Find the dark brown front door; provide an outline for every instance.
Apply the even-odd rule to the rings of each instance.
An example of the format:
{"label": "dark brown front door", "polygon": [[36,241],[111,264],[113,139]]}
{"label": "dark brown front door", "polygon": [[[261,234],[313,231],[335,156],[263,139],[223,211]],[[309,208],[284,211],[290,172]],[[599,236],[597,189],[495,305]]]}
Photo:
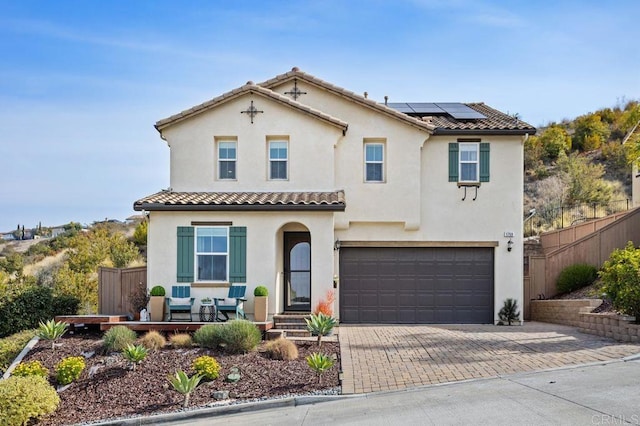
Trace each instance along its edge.
{"label": "dark brown front door", "polygon": [[285,311],[310,311],[311,305],[311,257],[310,234],[307,232],[284,232],[284,250],[285,292]]}

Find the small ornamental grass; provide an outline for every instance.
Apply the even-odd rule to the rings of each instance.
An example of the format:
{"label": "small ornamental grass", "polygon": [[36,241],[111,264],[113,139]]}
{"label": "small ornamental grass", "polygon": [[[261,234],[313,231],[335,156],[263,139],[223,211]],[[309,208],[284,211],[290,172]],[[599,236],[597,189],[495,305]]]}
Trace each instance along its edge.
{"label": "small ornamental grass", "polygon": [[281,337],[274,340],[270,341],[266,343],[264,348],[265,352],[269,358],[277,360],[293,360],[298,358],[298,349],[296,345],[291,341],[287,339]]}
{"label": "small ornamental grass", "polygon": [[183,371],[177,371],[173,377],[169,376],[168,380],[174,389],[175,390],[185,396],[184,397],[183,407],[188,407],[190,395],[193,390],[197,387],[203,377],[197,374],[190,377]]}
{"label": "small ornamental grass", "polygon": [[108,351],[112,351],[119,352],[125,349],[129,345],[134,344],[136,339],[136,333],[125,326],[120,325],[109,329],[104,336],[104,344]]}
{"label": "small ornamental grass", "polygon": [[146,333],[140,340],[141,344],[146,348],[150,350],[156,350],[164,348],[166,346],[167,342],[165,338],[162,334],[155,330],[151,330]]}
{"label": "small ornamental grass", "polygon": [[58,363],[55,368],[56,374],[56,378],[57,382],[61,385],[66,385],[71,383],[79,378],[86,365],[83,357],[69,357],[65,358]]}
{"label": "small ornamental grass", "polygon": [[575,264],[570,266],[569,266],[562,270],[557,280],[557,289],[559,293],[568,293],[590,285],[597,279],[597,270],[594,266],[586,264]]}
{"label": "small ornamental grass", "polygon": [[132,368],[135,372],[136,365],[142,362],[146,357],[148,353],[148,349],[141,345],[128,345],[122,352],[123,357],[130,362]]}
{"label": "small ornamental grass", "polygon": [[40,322],[38,327],[37,334],[41,339],[50,340],[52,350],[55,350],[55,341],[62,337],[68,328],[68,324],[61,322],[57,322],[52,319],[46,322]]}
{"label": "small ornamental grass", "polygon": [[26,377],[27,376],[39,376],[47,379],[49,375],[49,370],[45,367],[44,367],[40,361],[35,360],[21,363],[18,365],[16,367],[11,374],[14,376]]}
{"label": "small ornamental grass", "polygon": [[251,322],[247,320],[237,319],[229,322],[221,327],[222,331],[222,338],[226,351],[233,354],[246,353],[255,350],[261,341],[262,336],[260,330]]}
{"label": "small ornamental grass", "polygon": [[219,325],[208,324],[201,327],[195,331],[193,337],[193,341],[199,345],[199,347],[216,349],[222,342],[223,344],[222,329],[226,327]]}
{"label": "small ornamental grass", "polygon": [[217,362],[215,358],[208,356],[202,356],[195,359],[192,364],[192,369],[199,375],[208,380],[213,380],[219,377],[220,367],[219,363]]}
{"label": "small ornamental grass", "polygon": [[45,378],[38,376],[28,376],[24,377],[16,376],[12,376],[5,380],[0,380],[0,424],[12,426],[31,424],[30,421],[51,413],[55,412],[60,402],[60,399],[56,391],[48,382]]}
{"label": "small ornamental grass", "polygon": [[333,358],[328,355],[321,353],[313,353],[306,357],[307,364],[310,368],[315,371],[318,377],[318,383],[321,384],[322,374],[334,366],[335,362]]}
{"label": "small ornamental grass", "polygon": [[179,334],[170,335],[169,340],[173,348],[190,348],[193,344],[191,335],[187,333],[177,333]]}

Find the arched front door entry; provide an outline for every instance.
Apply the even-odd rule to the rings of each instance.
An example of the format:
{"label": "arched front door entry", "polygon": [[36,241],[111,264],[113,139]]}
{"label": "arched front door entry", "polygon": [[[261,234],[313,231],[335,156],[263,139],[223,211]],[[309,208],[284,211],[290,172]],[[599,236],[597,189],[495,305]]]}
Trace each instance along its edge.
{"label": "arched front door entry", "polygon": [[311,258],[310,233],[306,232],[284,232],[284,250],[285,292],[285,311],[310,311],[311,307]]}

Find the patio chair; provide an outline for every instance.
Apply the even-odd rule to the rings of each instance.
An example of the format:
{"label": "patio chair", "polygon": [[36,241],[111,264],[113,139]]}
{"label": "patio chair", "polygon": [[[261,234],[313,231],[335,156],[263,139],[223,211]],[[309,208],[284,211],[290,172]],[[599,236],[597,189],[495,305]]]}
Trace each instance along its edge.
{"label": "patio chair", "polygon": [[190,297],[190,293],[191,287],[182,285],[183,286],[172,286],[171,293],[171,297],[166,297],[167,308],[169,315],[169,321],[173,321],[173,314],[188,314],[188,320],[192,321],[191,311],[195,298]]}
{"label": "patio chair", "polygon": [[[226,298],[214,298],[215,305],[217,314],[215,320],[218,321],[226,321],[229,319],[228,312],[234,312],[237,319],[241,317],[246,319],[246,315],[244,311],[244,302],[248,299],[245,299],[246,285],[231,285],[229,288],[228,294]],[[220,320],[219,313],[223,314],[225,318]]]}

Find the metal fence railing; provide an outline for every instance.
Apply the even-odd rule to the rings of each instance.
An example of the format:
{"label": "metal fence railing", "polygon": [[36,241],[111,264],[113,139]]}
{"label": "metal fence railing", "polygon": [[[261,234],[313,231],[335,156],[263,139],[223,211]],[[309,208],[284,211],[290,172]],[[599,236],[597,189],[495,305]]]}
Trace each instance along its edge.
{"label": "metal fence railing", "polygon": [[630,199],[624,199],[610,202],[605,204],[597,203],[589,203],[570,206],[563,205],[557,206],[541,206],[536,208],[525,220],[524,227],[524,232],[525,236],[537,235],[543,232],[560,229],[591,220],[601,218],[616,213],[628,210],[632,207],[632,203]]}

